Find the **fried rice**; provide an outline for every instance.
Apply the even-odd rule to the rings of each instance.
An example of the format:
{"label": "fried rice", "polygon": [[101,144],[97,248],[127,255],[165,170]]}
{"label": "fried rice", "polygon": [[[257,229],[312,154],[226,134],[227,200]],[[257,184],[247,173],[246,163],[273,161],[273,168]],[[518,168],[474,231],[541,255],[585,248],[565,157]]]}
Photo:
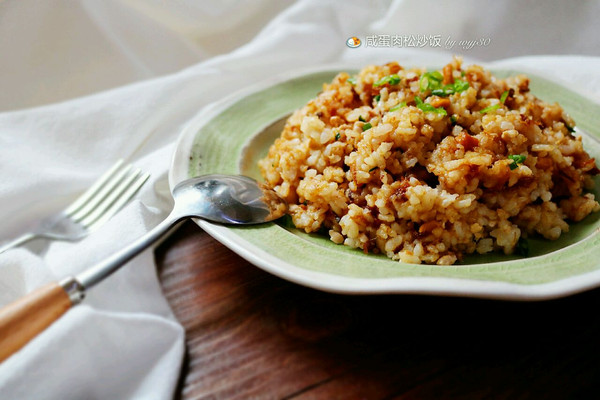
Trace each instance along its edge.
{"label": "fried rice", "polygon": [[569,222],[577,222],[600,209],[594,195],[585,191],[593,186],[593,176],[599,173],[594,160],[583,148],[581,137],[573,135],[575,123],[558,104],[548,104],[530,93],[528,78],[524,74],[500,80],[477,64],[463,68],[459,57],[440,70],[406,69],[394,62],[379,66],[368,66],[354,76],[340,72],[316,97],[290,116],[282,133],[259,164],[265,182],[290,204],[289,213],[295,226],[307,232],[325,231],[333,242],[375,253],[382,253],[395,260],[410,263],[453,264],[467,254],[499,251],[509,254],[526,251],[526,236],[539,235],[553,241],[569,230]]}

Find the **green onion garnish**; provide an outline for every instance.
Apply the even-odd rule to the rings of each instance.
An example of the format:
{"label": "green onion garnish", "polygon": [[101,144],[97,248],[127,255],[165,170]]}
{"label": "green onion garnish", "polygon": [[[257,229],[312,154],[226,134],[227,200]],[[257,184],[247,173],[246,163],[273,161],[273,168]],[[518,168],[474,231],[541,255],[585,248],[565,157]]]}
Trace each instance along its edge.
{"label": "green onion garnish", "polygon": [[359,116],[358,120],[362,122],[366,122],[366,120],[361,116],[363,115]]}
{"label": "green onion garnish", "polygon": [[435,112],[442,115],[447,115],[447,114],[446,110],[442,107],[437,108],[432,105],[428,103],[424,103],[418,96],[414,98],[416,105],[416,107],[420,109],[425,112]]}
{"label": "green onion garnish", "polygon": [[511,159],[513,163],[509,164],[509,168],[512,170],[516,169],[518,166],[518,164],[522,164],[526,159],[526,156],[522,155],[508,155],[508,159]]}
{"label": "green onion garnish", "polygon": [[480,111],[481,114],[485,114],[489,112],[500,108],[502,104],[506,101],[507,97],[508,97],[509,91],[504,91],[501,96],[500,99],[500,103],[493,105],[487,107],[481,110]]}
{"label": "green onion garnish", "polygon": [[446,85],[441,88],[437,88],[432,90],[431,94],[434,95],[443,97],[448,96],[454,93],[454,89],[452,85]]}
{"label": "green onion garnish", "polygon": [[352,85],[356,85],[356,79],[355,77],[351,77],[347,79],[347,82]]}
{"label": "green onion garnish", "polygon": [[468,81],[459,80],[455,80],[453,87],[454,86],[455,93],[458,93],[466,90],[470,87]]}
{"label": "green onion garnish", "polygon": [[459,93],[468,89],[469,85],[468,81],[460,80],[455,80],[453,84],[442,85],[443,76],[438,71],[424,73],[420,80],[420,91],[424,92],[431,89],[431,94],[444,97],[455,93]]}
{"label": "green onion garnish", "polygon": [[395,85],[399,84],[401,80],[399,76],[397,74],[393,74],[384,77],[380,79],[373,84],[374,87],[381,86],[387,84],[391,85]]}
{"label": "green onion garnish", "polygon": [[340,139],[340,135],[341,136],[339,132],[337,132],[335,136],[335,139],[336,141]]}
{"label": "green onion garnish", "polygon": [[406,102],[402,102],[389,109],[390,112],[396,111],[406,106]]}
{"label": "green onion garnish", "polygon": [[443,76],[440,72],[436,70],[437,71],[433,71],[429,73],[428,73],[430,77],[434,80],[438,81],[442,81],[443,80]]}
{"label": "green onion garnish", "polygon": [[481,114],[485,114],[489,112],[500,108],[500,104],[498,103],[499,104],[492,105],[485,108],[481,110],[480,111]]}
{"label": "green onion garnish", "polygon": [[431,72],[427,72],[422,75],[420,79],[420,87],[421,93],[429,89],[435,89],[439,87],[443,78],[442,74],[438,71],[433,71]]}
{"label": "green onion garnish", "polygon": [[364,124],[363,124],[362,128],[363,132],[367,130],[372,128],[372,124],[368,122]]}
{"label": "green onion garnish", "polygon": [[374,99],[377,103],[378,102],[380,101],[381,95],[380,96],[379,94],[375,96]]}
{"label": "green onion garnish", "polygon": [[523,163],[526,159],[527,157],[524,155],[509,155],[508,158],[518,163]]}
{"label": "green onion garnish", "polygon": [[529,244],[526,238],[520,237],[516,245],[515,249],[517,254],[524,256],[528,256],[529,254]]}
{"label": "green onion garnish", "polygon": [[457,118],[456,114],[453,114],[450,118],[452,123],[456,123],[457,122]]}

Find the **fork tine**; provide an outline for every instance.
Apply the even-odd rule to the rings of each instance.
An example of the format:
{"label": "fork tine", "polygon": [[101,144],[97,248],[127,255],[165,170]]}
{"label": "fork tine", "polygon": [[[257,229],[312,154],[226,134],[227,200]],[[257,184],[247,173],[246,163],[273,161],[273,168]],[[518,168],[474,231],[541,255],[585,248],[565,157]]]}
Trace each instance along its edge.
{"label": "fork tine", "polygon": [[119,170],[106,182],[96,192],[91,198],[70,216],[76,220],[81,220],[97,207],[114,189],[130,172],[134,168],[130,163]]}
{"label": "fork tine", "polygon": [[124,162],[121,158],[114,165],[101,176],[96,180],[92,186],[81,195],[71,204],[64,211],[67,215],[71,215],[75,212],[91,199],[96,193],[115,173],[122,166]]}
{"label": "fork tine", "polygon": [[88,229],[94,230],[104,223],[120,210],[137,192],[144,184],[148,178],[149,178],[150,174],[144,173],[137,178],[133,184],[129,185],[126,191],[121,194],[112,204],[99,218],[92,222],[89,222]]}
{"label": "fork tine", "polygon": [[101,202],[97,204],[95,208],[91,210],[88,214],[81,218],[78,222],[87,227],[100,217],[127,189],[141,173],[141,169],[137,168],[134,170],[129,172],[129,174],[123,178],[120,182],[107,196],[103,198]]}

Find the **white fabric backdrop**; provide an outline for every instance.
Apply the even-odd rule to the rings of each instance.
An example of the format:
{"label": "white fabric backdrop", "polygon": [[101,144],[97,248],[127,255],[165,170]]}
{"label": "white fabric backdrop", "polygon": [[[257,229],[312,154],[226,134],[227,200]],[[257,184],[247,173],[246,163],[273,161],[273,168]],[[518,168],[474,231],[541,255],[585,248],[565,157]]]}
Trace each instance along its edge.
{"label": "white fabric backdrop", "polygon": [[[34,0],[6,0],[0,3],[0,88],[0,110],[11,110],[50,103],[177,71],[188,66],[229,52],[251,41],[275,17],[292,4],[293,0],[229,0],[211,1],[185,0],[173,1],[151,0],[56,0],[39,2]],[[397,35],[436,34],[456,40],[491,39],[490,45],[465,51],[456,46],[452,52],[483,60],[490,60],[527,55],[571,54],[600,55],[597,18],[600,13],[600,4],[597,0],[568,2],[559,0],[499,1],[456,0],[448,4],[436,0],[362,1],[323,1],[317,2],[301,2],[278,19],[279,28],[310,29],[310,34],[297,36],[297,41],[284,44],[302,56],[335,60],[343,50],[336,38],[371,33]],[[327,55],[320,52],[324,41],[332,46]]]}
{"label": "white fabric backdrop", "polygon": [[[379,1],[375,2],[310,0],[297,2],[264,0],[252,2],[233,1],[87,0],[54,1],[6,0],[0,4],[0,111],[0,219],[0,240],[15,236],[42,216],[62,208],[119,157],[132,161],[153,175],[135,201],[100,230],[79,243],[41,242],[0,255],[0,304],[6,304],[43,283],[75,273],[115,251],[159,222],[171,207],[165,179],[175,141],[182,126],[203,107],[243,87],[282,72],[327,63],[346,63],[354,66],[396,60],[406,64],[446,63],[455,52],[470,60],[495,60],[517,55],[543,54],[564,56],[529,57],[502,61],[504,65],[532,70],[571,83],[598,101],[600,60],[599,27],[592,19],[600,13],[599,2],[529,1],[491,2],[481,1]],[[171,398],[182,361],[184,336],[160,290],[151,251],[147,251],[89,293],[87,299],[13,357],[0,364],[0,392],[3,398],[97,399]],[[365,47],[366,35],[438,35],[455,40],[491,39],[490,45],[467,49]],[[350,35],[363,39],[363,46],[353,50],[344,45]]]}

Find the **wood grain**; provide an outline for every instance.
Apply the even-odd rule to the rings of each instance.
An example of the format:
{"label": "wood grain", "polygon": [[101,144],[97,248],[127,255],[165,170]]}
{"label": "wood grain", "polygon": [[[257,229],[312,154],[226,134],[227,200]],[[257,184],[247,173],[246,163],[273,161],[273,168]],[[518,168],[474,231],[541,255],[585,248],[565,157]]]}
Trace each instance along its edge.
{"label": "wood grain", "polygon": [[50,283],[28,294],[22,298],[0,309],[0,362],[9,357],[20,349],[31,340],[49,326],[70,308],[71,302],[63,288],[57,283]]}
{"label": "wood grain", "polygon": [[155,251],[164,291],[177,317],[187,331],[187,355],[177,396],[184,399],[433,399],[597,398],[600,393],[600,324],[594,312],[600,305],[600,291],[596,290],[564,299],[533,303],[524,303],[455,298],[398,295],[350,296],[326,293],[295,285],[266,273],[237,256],[191,223],[187,223]]}

